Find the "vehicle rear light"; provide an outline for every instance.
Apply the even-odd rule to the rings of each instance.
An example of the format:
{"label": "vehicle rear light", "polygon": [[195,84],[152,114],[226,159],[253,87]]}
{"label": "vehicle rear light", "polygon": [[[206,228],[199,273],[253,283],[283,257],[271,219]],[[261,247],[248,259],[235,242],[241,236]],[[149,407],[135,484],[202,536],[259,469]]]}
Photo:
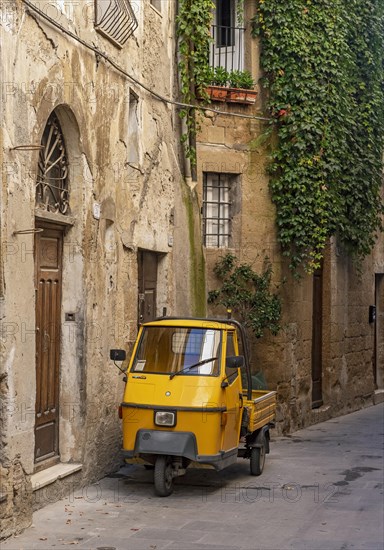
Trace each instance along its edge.
{"label": "vehicle rear light", "polygon": [[118,413],[119,419],[122,419],[123,417],[122,412],[122,408],[121,404],[118,408]]}

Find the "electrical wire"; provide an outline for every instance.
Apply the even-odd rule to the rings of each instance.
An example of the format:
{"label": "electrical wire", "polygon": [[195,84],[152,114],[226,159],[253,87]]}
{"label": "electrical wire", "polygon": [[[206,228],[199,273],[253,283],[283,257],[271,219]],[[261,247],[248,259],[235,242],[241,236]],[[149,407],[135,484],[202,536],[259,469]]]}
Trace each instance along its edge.
{"label": "electrical wire", "polygon": [[122,74],[138,86],[160,101],[167,104],[173,105],[181,109],[192,109],[207,112],[212,112],[218,115],[221,115],[265,121],[269,121],[270,119],[266,117],[262,117],[254,115],[248,115],[237,113],[221,111],[210,107],[190,104],[175,101],[165,97],[151,89],[126,71],[115,62],[107,55],[72,32],[64,27],[49,16],[28,0],[21,0],[31,10],[47,21],[53,26],[83,45],[86,48],[94,52],[98,58],[102,58],[108,63],[117,71]]}

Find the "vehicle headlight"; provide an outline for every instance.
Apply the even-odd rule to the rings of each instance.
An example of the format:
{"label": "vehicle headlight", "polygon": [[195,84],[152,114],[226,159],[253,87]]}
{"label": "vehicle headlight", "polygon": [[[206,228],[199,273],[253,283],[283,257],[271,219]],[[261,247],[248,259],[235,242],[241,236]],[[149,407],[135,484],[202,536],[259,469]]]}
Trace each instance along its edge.
{"label": "vehicle headlight", "polygon": [[175,412],[167,411],[155,411],[154,420],[155,424],[159,426],[175,426],[176,422],[176,416]]}

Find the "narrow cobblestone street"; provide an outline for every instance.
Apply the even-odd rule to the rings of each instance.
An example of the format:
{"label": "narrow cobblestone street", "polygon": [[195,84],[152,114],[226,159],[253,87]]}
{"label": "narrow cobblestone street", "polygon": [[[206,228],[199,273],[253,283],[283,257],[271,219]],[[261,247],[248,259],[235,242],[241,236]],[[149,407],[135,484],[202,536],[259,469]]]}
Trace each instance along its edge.
{"label": "narrow cobblestone street", "polygon": [[[154,495],[152,481],[153,473],[138,466],[125,466],[120,471],[53,504],[49,504],[34,514],[34,524],[19,536],[1,543],[1,550],[64,549],[71,547],[87,550],[286,550],[381,550],[384,546],[383,507],[383,470],[384,406],[381,404],[301,430],[288,437],[277,437],[272,441],[264,472],[261,477],[250,477],[248,461],[239,460],[237,464],[220,473],[210,470],[188,470],[186,476],[177,479],[174,494],[167,498],[159,498]],[[49,503],[49,486],[45,497]]]}

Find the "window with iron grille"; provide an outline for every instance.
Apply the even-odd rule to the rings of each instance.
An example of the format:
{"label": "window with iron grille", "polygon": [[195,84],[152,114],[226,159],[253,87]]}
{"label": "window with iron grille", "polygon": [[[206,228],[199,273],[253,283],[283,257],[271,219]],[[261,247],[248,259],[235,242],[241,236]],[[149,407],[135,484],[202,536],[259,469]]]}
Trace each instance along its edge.
{"label": "window with iron grille", "polygon": [[203,178],[203,232],[204,246],[212,248],[230,247],[231,231],[232,197],[234,188],[235,176],[231,174],[213,173],[204,173]]}
{"label": "window with iron grille", "polygon": [[121,48],[136,29],[138,24],[133,10],[129,0],[95,0],[95,29],[102,34],[116,45]]}
{"label": "window with iron grille", "polygon": [[244,51],[245,29],[243,22],[243,18],[240,11],[238,11],[237,6],[241,6],[244,0],[215,0],[215,9],[213,15],[213,23],[211,27],[211,42],[210,47],[209,62],[212,67],[224,67],[227,71],[240,70],[244,70]]}
{"label": "window with iron grille", "polygon": [[234,44],[235,11],[235,0],[221,0],[216,2],[216,15],[217,27],[218,31],[216,37],[217,47],[229,46],[233,46]]}
{"label": "window with iron grille", "polygon": [[42,137],[41,146],[38,163],[38,170],[36,184],[36,202],[37,206],[51,212],[63,214],[68,214],[69,204],[68,171],[68,163],[66,149],[62,130],[58,119],[53,112],[49,118]]}

